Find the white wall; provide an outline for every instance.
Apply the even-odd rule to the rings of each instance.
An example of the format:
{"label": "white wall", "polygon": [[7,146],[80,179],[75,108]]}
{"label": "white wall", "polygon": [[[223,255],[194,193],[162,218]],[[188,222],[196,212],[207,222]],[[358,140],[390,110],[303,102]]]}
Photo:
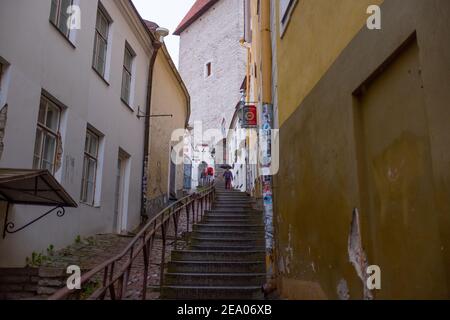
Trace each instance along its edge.
{"label": "white wall", "polygon": [[[112,232],[114,219],[114,199],[116,172],[119,147],[131,155],[130,181],[128,199],[127,231],[139,225],[143,150],[144,120],[138,120],[136,116],[138,106],[145,110],[149,59],[151,52],[146,47],[144,38],[139,37],[138,29],[116,4],[120,1],[105,0],[101,1],[113,20],[110,36],[110,67],[107,85],[91,68],[92,62],[97,1],[79,0],[82,14],[81,29],[76,32],[74,47],[49,23],[50,0],[2,0],[0,4],[0,56],[10,63],[10,81],[6,99],[9,106],[4,144],[5,148],[0,163],[0,167],[31,168],[32,164],[39,104],[42,88],[67,106],[62,124],[63,155],[61,168],[55,176],[75,200],[80,200],[82,167],[86,128],[88,124],[105,135],[100,186],[99,206],[94,208],[80,203],[78,209],[68,209],[64,217],[49,216],[20,232],[0,240],[0,266],[24,266],[26,256],[34,252],[44,251],[51,243],[58,249],[73,242],[77,235],[88,236],[97,233]],[[137,54],[135,61],[135,86],[133,110],[124,105],[120,99],[123,58],[125,39]],[[31,207],[15,206],[10,213],[10,219],[20,226],[49,209],[45,207]],[[0,216],[2,223],[4,213],[2,209]]]}

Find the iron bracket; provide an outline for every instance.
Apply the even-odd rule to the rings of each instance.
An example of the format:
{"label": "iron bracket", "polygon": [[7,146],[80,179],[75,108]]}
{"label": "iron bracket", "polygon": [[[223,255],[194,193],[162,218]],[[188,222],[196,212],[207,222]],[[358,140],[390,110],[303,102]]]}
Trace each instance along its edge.
{"label": "iron bracket", "polygon": [[63,217],[65,214],[65,209],[63,206],[59,205],[48,211],[37,218],[33,220],[21,227],[15,229],[15,225],[14,222],[8,220],[10,205],[9,201],[7,203],[6,212],[5,216],[3,232],[3,239],[5,239],[7,234],[13,234],[18,232],[24,229],[45,217],[46,216],[54,212],[56,212],[57,217]]}

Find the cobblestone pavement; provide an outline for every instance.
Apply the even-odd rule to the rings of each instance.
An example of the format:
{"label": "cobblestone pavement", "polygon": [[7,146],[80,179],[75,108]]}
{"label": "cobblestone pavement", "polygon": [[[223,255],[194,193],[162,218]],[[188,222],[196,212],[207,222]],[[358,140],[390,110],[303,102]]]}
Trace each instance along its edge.
{"label": "cobblestone pavement", "polygon": [[[112,234],[100,234],[81,240],[74,244],[56,252],[47,258],[44,266],[48,267],[65,268],[69,265],[78,265],[84,272],[121,253],[133,239],[133,236],[124,236]],[[147,299],[159,299],[159,294],[160,271],[162,248],[162,235],[157,233],[155,237],[150,257],[150,264],[147,283]],[[142,297],[143,276],[144,264],[143,254],[141,252],[133,263],[130,271],[125,299],[136,300]],[[182,211],[179,220],[177,248],[181,249],[187,244],[184,240],[186,235],[186,212]],[[170,253],[173,248],[174,240],[174,228],[172,219],[170,225],[168,232],[165,260],[166,264],[170,258]],[[126,263],[128,257],[125,257],[116,264],[115,270],[120,270],[121,266]],[[103,271],[96,276],[96,280],[100,283],[103,276]]]}

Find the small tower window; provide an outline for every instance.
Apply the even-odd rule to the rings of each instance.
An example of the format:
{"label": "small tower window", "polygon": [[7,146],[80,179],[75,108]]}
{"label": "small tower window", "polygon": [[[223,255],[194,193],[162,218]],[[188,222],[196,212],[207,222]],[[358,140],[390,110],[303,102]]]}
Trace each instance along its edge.
{"label": "small tower window", "polygon": [[206,78],[210,77],[212,73],[212,66],[211,62],[209,62],[206,64],[206,68],[205,72],[206,70],[205,74]]}

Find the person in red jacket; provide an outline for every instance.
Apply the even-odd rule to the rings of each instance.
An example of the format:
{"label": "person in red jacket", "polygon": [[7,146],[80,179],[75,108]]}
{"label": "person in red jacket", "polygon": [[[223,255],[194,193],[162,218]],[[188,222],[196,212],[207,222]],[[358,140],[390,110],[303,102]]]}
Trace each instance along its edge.
{"label": "person in red jacket", "polygon": [[208,167],[207,170],[208,182],[211,183],[214,181],[214,169],[212,167]]}

